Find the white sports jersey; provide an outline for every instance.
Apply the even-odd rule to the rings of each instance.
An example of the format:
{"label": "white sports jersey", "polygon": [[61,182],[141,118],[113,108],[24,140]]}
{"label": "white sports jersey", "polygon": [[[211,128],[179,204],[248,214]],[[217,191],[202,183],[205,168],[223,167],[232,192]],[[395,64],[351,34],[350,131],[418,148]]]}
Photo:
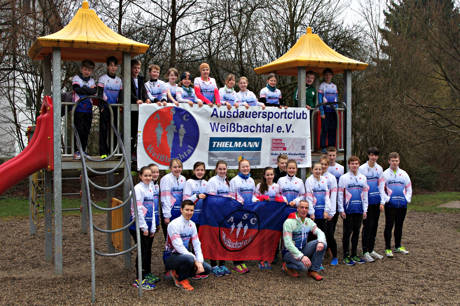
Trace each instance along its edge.
{"label": "white sports jersey", "polygon": [[[198,235],[195,223],[190,220],[186,220],[182,215],[175,219],[168,224],[167,231],[168,235],[165,247],[166,254],[176,253],[184,255],[188,255],[192,256],[197,261],[203,263],[204,261],[202,252],[201,245]],[[190,241],[193,246],[194,253],[189,251],[190,245]]]}
{"label": "white sports jersey", "polygon": [[182,86],[182,99],[186,101],[184,102],[190,101],[194,103],[197,103],[201,101],[202,100],[198,99],[196,95],[193,87],[186,87]]}
{"label": "white sports jersey", "polygon": [[166,90],[166,83],[161,80],[159,80],[155,81],[151,80],[147,82],[143,85],[145,86],[148,98],[149,99],[153,102],[162,101],[167,101]]}
{"label": "white sports jersey", "polygon": [[330,216],[334,216],[337,210],[337,182],[335,176],[330,173],[326,171],[326,172],[322,174],[327,180],[329,192],[330,194],[330,208],[326,207],[326,211]]}
{"label": "white sports jersey", "polygon": [[[332,102],[337,102],[338,100],[338,92],[337,87],[334,83],[330,83],[322,82],[319,87],[318,90],[319,103]],[[329,105],[320,106],[320,112],[322,116],[325,112],[335,112],[335,108],[337,107],[337,104],[327,104]]]}
{"label": "white sports jersey", "polygon": [[198,197],[197,199],[198,194],[206,193],[207,187],[207,181],[203,179],[196,180],[192,179],[188,179],[186,182],[183,193],[183,200],[190,200],[194,202],[198,199]]}
{"label": "white sports jersey", "polygon": [[236,96],[239,103],[245,103],[249,105],[250,106],[258,106],[264,104],[259,102],[258,101],[256,95],[251,91],[247,90],[245,91],[239,91]]}
{"label": "white sports jersey", "polygon": [[337,163],[336,162],[333,166],[329,166],[328,168],[328,172],[335,176],[337,183],[339,182],[339,178],[344,174],[344,167],[341,165]]}
{"label": "white sports jersey", "polygon": [[319,181],[312,175],[305,181],[306,199],[309,204],[309,215],[315,214],[315,219],[324,219],[324,212],[331,211],[330,205],[331,206],[329,190],[327,180],[327,178],[321,175]]}
{"label": "white sports jersey", "polygon": [[207,186],[207,193],[213,195],[227,196],[231,196],[230,193],[230,187],[228,182],[227,184],[226,178],[223,178],[217,175],[216,175],[209,180]]}
{"label": "white sports jersey", "polygon": [[277,198],[282,197],[284,201],[288,202],[287,201],[287,200],[282,194],[279,185],[276,183],[271,184],[273,185],[268,186],[268,190],[263,193],[263,194],[260,192],[261,184],[260,182],[256,187],[256,195],[257,197],[262,196],[268,196],[270,201],[276,201]]}
{"label": "white sports jersey", "polygon": [[366,182],[367,181],[365,176],[358,172],[356,176],[350,171],[340,177],[339,183],[338,194],[338,212],[344,212],[347,214],[357,213],[361,213],[367,212],[368,206],[368,186]]}
{"label": "white sports jersey", "polygon": [[384,171],[382,175],[384,187],[383,191],[381,195],[381,204],[384,204],[390,207],[407,207],[407,204],[411,202],[412,195],[412,191],[411,182],[409,175],[403,170],[398,167],[395,173],[390,167]]}
{"label": "white sports jersey", "polygon": [[183,191],[186,181],[184,176],[175,177],[172,173],[168,173],[168,174],[162,177],[160,181],[161,200],[162,206],[162,210],[164,218],[174,219],[181,215],[180,208],[183,196]]}
{"label": "white sports jersey", "polygon": [[198,87],[202,95],[212,103],[215,103],[215,97],[214,90],[218,88],[216,84],[216,82],[214,78],[208,78],[208,81],[204,81],[201,77],[196,77],[193,83],[195,88]]}
{"label": "white sports jersey", "polygon": [[235,199],[240,202],[246,204],[250,204],[259,200],[255,196],[255,181],[250,177],[246,178],[248,179],[243,178],[239,175],[238,175],[231,179],[230,184],[230,192]]}
{"label": "white sports jersey", "polygon": [[119,99],[119,94],[120,92],[123,88],[121,79],[117,76],[113,78],[106,74],[105,74],[99,78],[97,86],[103,88],[103,99],[109,103],[110,104],[114,104],[118,103]]}
{"label": "white sports jersey", "polygon": [[281,178],[277,182],[280,188],[281,192],[286,198],[288,202],[295,201],[296,205],[298,205],[300,201],[305,198],[305,186],[302,180],[295,176],[291,177],[287,175]]}
{"label": "white sports jersey", "polygon": [[282,97],[281,91],[279,89],[275,89],[275,91],[272,91],[266,87],[265,87],[261,89],[259,96],[261,98],[265,98],[267,104],[278,105],[280,104],[280,100]]}
{"label": "white sports jersey", "polygon": [[237,98],[237,94],[235,90],[232,88],[230,88],[230,89],[225,86],[221,88],[220,87],[219,92],[220,98],[222,103],[226,102],[233,106],[234,104],[239,102]]}
{"label": "white sports jersey", "polygon": [[[183,91],[181,87],[180,87],[176,84],[172,85],[169,82],[164,84],[167,92],[169,90],[170,93],[175,100],[180,103],[185,103],[188,101],[184,99],[183,98]],[[173,101],[169,101],[169,99],[168,98],[168,102],[171,102]]]}
{"label": "white sports jersey", "polygon": [[[80,87],[86,87],[90,88],[94,86],[96,86],[95,82],[93,78],[89,78],[88,81],[83,80],[80,76],[81,75],[75,75],[72,80],[72,87],[73,85],[77,85]],[[84,100],[82,100],[76,108],[75,112],[84,112],[91,113],[92,111],[92,104],[89,98]],[[78,95],[75,91],[73,91],[72,100],[75,104],[80,98],[87,97],[83,95],[82,96]]]}
{"label": "white sports jersey", "polygon": [[[155,233],[156,229],[156,225],[154,215],[154,194],[151,185],[147,185],[141,182],[134,187],[137,205],[136,205],[138,217],[139,227],[142,231],[148,230],[151,233]],[[131,218],[134,218],[134,208],[132,205],[131,210]],[[135,231],[135,223],[129,227]]]}
{"label": "white sports jersey", "polygon": [[383,170],[381,166],[376,163],[374,167],[370,167],[368,161],[359,167],[359,172],[366,176],[368,187],[369,185],[368,199],[369,205],[377,205],[381,203],[381,198],[380,194],[383,192],[384,186],[383,177],[382,179]]}

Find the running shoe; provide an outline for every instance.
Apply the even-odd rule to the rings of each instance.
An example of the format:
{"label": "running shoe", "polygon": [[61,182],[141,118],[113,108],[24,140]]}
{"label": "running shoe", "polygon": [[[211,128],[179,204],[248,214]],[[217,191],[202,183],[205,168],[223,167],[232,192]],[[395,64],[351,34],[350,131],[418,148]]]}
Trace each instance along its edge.
{"label": "running shoe", "polygon": [[396,248],[394,250],[395,253],[400,253],[406,255],[410,254],[409,253],[409,251],[407,251],[405,247],[401,246],[402,247]]}
{"label": "running shoe", "polygon": [[220,266],[220,270],[221,270],[223,274],[221,275],[230,275],[231,273],[231,271],[224,265],[222,266]]}
{"label": "running shoe", "polygon": [[75,151],[74,156],[73,154],[73,159],[75,160],[79,160],[81,159],[81,155],[79,151]]}
{"label": "running shoe", "polygon": [[244,271],[243,273],[247,273],[250,272],[248,268],[244,262],[243,264],[241,264],[242,267]]}
{"label": "running shoe", "polygon": [[299,274],[296,270],[288,268],[285,262],[283,262],[282,267],[282,271],[288,274],[289,276],[297,278],[298,276],[299,278]]}
{"label": "running shoe", "polygon": [[171,270],[171,275],[174,282],[175,286],[187,291],[193,291],[194,289],[190,284],[188,280],[186,279],[185,279],[181,281],[178,280],[178,276],[176,272],[173,270]]}
{"label": "running shoe", "polygon": [[242,274],[246,273],[243,267],[241,266],[243,265],[238,265],[234,267],[233,266],[233,270],[237,272],[238,273]]}
{"label": "running shoe", "polygon": [[351,266],[355,265],[355,263],[350,256],[348,256],[343,259],[344,264],[349,265],[347,266]]}
{"label": "running shoe", "polygon": [[309,271],[308,274],[310,277],[317,281],[321,281],[323,278],[318,272],[314,271]]}
{"label": "running shoe", "polygon": [[331,263],[329,263],[333,266],[339,265],[338,264],[338,259],[339,258],[335,257],[331,260]]}
{"label": "running shoe", "polygon": [[374,250],[374,252],[373,250],[370,254],[373,258],[377,259],[381,259],[379,260],[383,259],[383,256],[378,253]]}
{"label": "running shoe", "polygon": [[194,280],[198,280],[205,279],[209,277],[209,274],[197,274],[191,278]]}
{"label": "running shoe", "polygon": [[358,256],[354,255],[356,256],[354,256],[351,258],[355,263],[362,264],[366,263],[366,261]]}
{"label": "running shoe", "polygon": [[[156,288],[156,286],[155,285],[150,283],[145,279],[144,279],[141,284],[142,289],[145,290],[152,290]],[[139,286],[139,282],[137,278],[133,283],[132,286],[138,288]]]}
{"label": "running shoe", "polygon": [[391,249],[386,249],[385,252],[386,257],[391,258],[395,257],[394,256],[393,253]]}
{"label": "running shoe", "polygon": [[376,260],[371,256],[369,252],[365,252],[363,255],[363,257],[364,261],[368,263],[373,262]]}
{"label": "running shoe", "polygon": [[146,274],[144,278],[150,283],[155,283],[161,280],[160,279],[158,276],[157,276],[151,273],[147,273],[149,274]]}
{"label": "running shoe", "polygon": [[103,154],[99,157],[102,159],[107,159],[108,156],[105,154]]}
{"label": "running shoe", "polygon": [[224,275],[225,274],[222,274],[221,268],[219,266],[216,266],[212,267],[211,271],[216,277],[220,277]]}

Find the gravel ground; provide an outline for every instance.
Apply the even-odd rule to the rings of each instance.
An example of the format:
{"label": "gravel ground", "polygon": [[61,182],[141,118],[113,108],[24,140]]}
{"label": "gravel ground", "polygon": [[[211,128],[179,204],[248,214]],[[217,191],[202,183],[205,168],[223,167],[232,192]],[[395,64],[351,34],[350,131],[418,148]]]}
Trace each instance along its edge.
{"label": "gravel ground", "polygon": [[[156,290],[144,292],[143,298],[137,298],[137,290],[130,285],[135,275],[134,268],[127,270],[123,269],[123,258],[98,258],[96,263],[97,279],[96,287],[97,303],[102,304],[291,304],[375,304],[379,303],[404,304],[460,304],[460,231],[460,219],[457,214],[433,214],[409,212],[405,224],[403,243],[411,253],[406,256],[395,254],[395,258],[352,267],[341,265],[333,267],[325,262],[324,281],[316,282],[305,275],[297,279],[290,278],[282,273],[279,265],[274,265],[272,271],[259,271],[254,262],[250,264],[251,273],[244,275],[235,274],[217,279],[212,276],[205,280],[191,282],[195,288],[195,292],[184,292],[173,286],[172,281],[161,281]],[[61,277],[53,274],[54,266],[44,260],[44,240],[43,219],[35,236],[28,235],[28,219],[0,220],[0,281],[0,305],[21,304],[89,304],[91,300],[90,258],[89,237],[79,232],[80,220],[78,216],[65,216],[64,221],[63,258],[64,273]],[[152,268],[157,275],[164,271],[161,261],[161,254],[163,247],[163,237],[160,232],[154,240]],[[377,237],[377,251],[383,253],[383,217]],[[341,221],[338,222],[336,237],[339,244],[339,257],[341,250]],[[96,237],[96,245],[104,246],[105,237],[100,235]],[[94,218],[98,224],[104,222],[105,216],[99,215]]]}

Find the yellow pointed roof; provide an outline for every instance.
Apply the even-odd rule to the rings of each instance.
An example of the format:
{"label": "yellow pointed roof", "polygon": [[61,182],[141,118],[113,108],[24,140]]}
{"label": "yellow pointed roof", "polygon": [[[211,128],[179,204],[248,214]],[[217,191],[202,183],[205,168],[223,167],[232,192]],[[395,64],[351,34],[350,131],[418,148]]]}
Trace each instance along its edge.
{"label": "yellow pointed roof", "polygon": [[320,72],[326,68],[330,68],[336,73],[341,73],[347,70],[365,70],[368,64],[348,58],[335,51],[326,44],[317,34],[313,34],[311,28],[308,26],[306,34],[302,35],[292,48],[279,58],[272,62],[263,66],[254,69],[257,74],[265,74],[274,72],[281,75],[290,75],[297,76],[297,71],[298,67],[305,67],[309,70]]}
{"label": "yellow pointed roof", "polygon": [[105,62],[106,58],[110,56],[114,56],[121,60],[123,52],[129,53],[133,56],[145,53],[150,46],[124,37],[113,31],[102,22],[97,15],[94,10],[89,9],[89,5],[87,1],[83,1],[82,6],[68,25],[56,33],[41,37],[37,39],[29,50],[28,55],[35,60],[39,60],[51,54],[53,48],[61,48],[61,55],[63,60],[72,60],[77,61],[85,59],[89,59],[98,62]]}

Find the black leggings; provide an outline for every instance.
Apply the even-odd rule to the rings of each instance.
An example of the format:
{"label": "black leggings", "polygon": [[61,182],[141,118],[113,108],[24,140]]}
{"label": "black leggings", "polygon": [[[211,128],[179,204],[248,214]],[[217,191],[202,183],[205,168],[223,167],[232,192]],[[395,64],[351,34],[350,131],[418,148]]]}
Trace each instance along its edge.
{"label": "black leggings", "polygon": [[375,239],[377,232],[380,213],[380,205],[376,204],[377,205],[373,204],[368,206],[367,218],[363,220],[362,239],[362,245],[363,253],[370,252],[374,250],[375,243]]}
{"label": "black leggings", "polygon": [[351,245],[352,243],[351,252],[352,257],[357,255],[357,247],[359,239],[360,230],[362,222],[363,215],[359,213],[355,213],[353,214],[346,214],[346,218],[343,221],[343,241],[342,239],[344,258],[350,255],[349,251],[349,247],[350,237],[351,235]]}
{"label": "black leggings", "polygon": [[395,249],[401,247],[401,242],[403,225],[407,210],[407,207],[400,208],[388,207],[386,204],[385,209],[385,228],[384,232],[385,244],[386,249],[391,249],[391,235],[393,227],[394,226]]}
{"label": "black leggings", "polygon": [[338,219],[339,213],[337,212],[331,220],[326,221],[326,232],[327,246],[331,251],[333,259],[337,257],[337,243],[334,236],[335,234],[336,226]]}
{"label": "black leggings", "polygon": [[[151,266],[152,246],[154,238],[149,236],[144,236],[142,232],[142,230],[140,230],[141,247],[142,263],[142,278],[144,279],[145,275],[149,273],[151,273]],[[137,240],[136,231],[130,229],[129,231],[135,243],[137,243]],[[138,274],[137,257],[136,255],[136,257],[136,278]]]}

